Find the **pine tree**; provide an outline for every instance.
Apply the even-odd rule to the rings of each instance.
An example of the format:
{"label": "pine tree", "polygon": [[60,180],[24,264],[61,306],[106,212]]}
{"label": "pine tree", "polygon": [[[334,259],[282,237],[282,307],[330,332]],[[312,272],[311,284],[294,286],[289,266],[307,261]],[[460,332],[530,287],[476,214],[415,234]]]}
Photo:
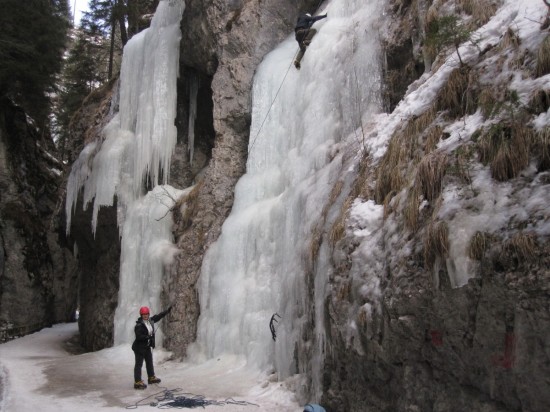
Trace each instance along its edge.
{"label": "pine tree", "polygon": [[9,98],[17,104],[22,106],[27,113],[35,119],[40,127],[47,128],[51,94],[55,92],[56,76],[61,68],[62,55],[65,48],[67,32],[70,24],[69,15],[69,8],[67,0],[0,0],[0,66],[0,98]]}
{"label": "pine tree", "polygon": [[126,26],[127,7],[124,0],[89,0],[89,11],[85,13],[83,25],[90,25],[89,29],[96,28],[109,36],[110,40],[108,78],[110,79],[113,74],[114,58],[115,54],[117,33],[117,27],[119,27],[119,33],[122,44],[121,50],[128,41]]}

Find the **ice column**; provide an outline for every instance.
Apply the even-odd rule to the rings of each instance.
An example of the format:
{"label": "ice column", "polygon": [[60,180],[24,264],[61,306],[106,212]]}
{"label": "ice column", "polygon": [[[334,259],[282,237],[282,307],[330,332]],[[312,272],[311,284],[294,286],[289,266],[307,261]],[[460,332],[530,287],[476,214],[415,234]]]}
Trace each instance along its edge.
{"label": "ice column", "polygon": [[93,202],[93,228],[94,234],[100,206],[112,206],[116,194],[119,208],[119,227],[123,223],[127,206],[143,195],[144,180],[148,179],[153,186],[158,185],[160,176],[167,182],[171,158],[176,144],[177,132],[175,125],[177,82],[179,63],[180,22],[185,6],[184,0],[163,0],[159,4],[149,28],[132,37],[124,49],[120,81],[120,96],[119,111],[105,128],[99,148],[95,142],[87,146],[74,164],[69,178],[66,203],[67,231],[70,227],[71,211],[75,207],[80,190],[84,187],[84,207]]}
{"label": "ice column", "polygon": [[[160,310],[160,293],[164,269],[177,252],[171,235],[172,221],[171,210],[177,200],[184,192],[167,185],[171,159],[176,144],[177,132],[174,122],[176,115],[176,100],[181,32],[180,23],[185,6],[184,0],[161,0],[149,28],[134,36],[125,46],[120,77],[120,92],[119,111],[104,129],[102,141],[90,143],[86,146],[73,166],[68,182],[66,203],[67,227],[69,231],[72,212],[75,208],[79,193],[83,189],[84,208],[93,203],[92,229],[95,234],[99,209],[103,206],[112,206],[116,196],[122,249],[121,256],[119,302],[115,315],[115,344],[131,342],[138,308],[146,304],[154,311]],[[148,193],[144,193],[145,182],[154,188]]]}
{"label": "ice column", "polygon": [[[237,184],[233,209],[223,226],[221,236],[208,252],[202,267],[200,291],[201,315],[198,328],[197,351],[208,358],[232,354],[242,355],[251,364],[265,371],[274,368],[282,379],[296,372],[299,366],[294,363],[294,350],[301,340],[304,324],[308,321],[304,305],[312,303],[306,297],[312,294],[317,308],[315,338],[320,353],[323,345],[323,308],[329,267],[328,248],[321,248],[313,290],[306,290],[308,271],[306,263],[311,253],[312,234],[341,170],[342,160],[339,150],[346,146],[341,140],[356,142],[354,151],[361,145],[360,125],[370,114],[379,110],[380,75],[378,61],[379,54],[377,20],[381,18],[380,1],[332,0],[326,8],[329,18],[316,23],[317,33],[304,57],[300,72],[291,65],[298,46],[292,35],[265,58],[258,69],[253,86],[253,107],[247,171]],[[277,341],[273,342],[269,328],[269,320],[275,311],[282,316],[277,326]]]}

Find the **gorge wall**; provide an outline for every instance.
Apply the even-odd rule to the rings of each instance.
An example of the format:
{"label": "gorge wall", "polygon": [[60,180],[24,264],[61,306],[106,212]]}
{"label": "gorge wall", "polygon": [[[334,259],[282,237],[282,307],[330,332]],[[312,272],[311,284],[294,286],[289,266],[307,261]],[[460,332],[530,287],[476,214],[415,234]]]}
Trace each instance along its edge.
{"label": "gorge wall", "polygon": [[0,316],[0,341],[30,333],[58,322],[71,321],[77,306],[77,279],[76,262],[71,253],[60,245],[60,234],[63,230],[61,224],[54,218],[60,191],[62,165],[55,157],[55,148],[49,139],[41,135],[22,109],[14,105],[7,99],[1,99],[0,104]]}
{"label": "gorge wall", "polygon": [[[453,46],[437,50],[427,47],[427,37],[438,17],[461,14],[472,32],[487,23],[505,1],[473,1],[391,0],[386,7],[386,23],[381,38],[384,50],[384,109],[402,118],[381,160],[368,153],[354,166],[357,179],[349,189],[335,188],[342,199],[339,220],[321,225],[311,240],[331,249],[333,273],[324,305],[326,338],[325,359],[319,376],[323,397],[320,402],[330,411],[544,411],[549,408],[550,343],[550,283],[548,235],[543,229],[549,220],[548,209],[528,215],[513,215],[495,232],[479,230],[467,243],[473,274],[463,285],[456,285],[449,239],[457,234],[456,215],[442,215],[445,196],[452,189],[461,192],[461,207],[474,217],[481,210],[477,177],[487,171],[496,188],[506,187],[517,205],[536,191],[549,200],[548,126],[535,130],[532,120],[547,113],[550,106],[548,26],[541,19],[530,22],[544,39],[534,50],[511,22],[497,39],[449,72],[431,106],[420,113],[399,113],[399,103],[445,66]],[[195,338],[200,309],[196,287],[204,254],[220,234],[221,226],[232,208],[234,186],[245,169],[250,128],[252,79],[257,65],[270,50],[291,33],[297,13],[303,10],[314,12],[318,1],[188,0],[183,18],[178,89],[178,144],[171,169],[171,184],[180,187],[196,186],[175,208],[175,236],[180,252],[163,288],[163,301],[175,304],[164,328],[166,347],[182,358]],[[78,302],[82,313],[79,322],[82,345],[92,351],[112,345],[112,320],[117,303],[120,245],[114,208],[101,209],[96,237],[91,232],[90,213],[77,206],[68,240],[64,238],[64,218],[54,213],[59,207],[61,179],[50,172],[57,167],[35,144],[39,140],[18,110],[2,102],[0,130],[1,239],[0,268],[0,328],[32,326],[29,330],[68,319]],[[89,97],[74,123],[74,160],[85,143],[98,138],[116,103],[115,82]],[[384,252],[366,263],[360,257],[365,241],[350,230],[354,200],[384,206],[383,218],[369,240]],[[445,128],[478,112],[486,127],[465,132],[460,144],[446,147],[452,133]],[[308,401],[313,390],[308,350],[296,350],[297,373],[305,376],[305,385],[296,389],[299,399]],[[513,96],[510,77],[487,80],[497,67],[497,72],[513,71],[534,83],[529,96]],[[488,146],[501,138],[489,134],[489,123],[503,123],[502,134],[522,160]],[[198,94],[193,160],[189,155],[189,99],[195,86]],[[47,250],[39,259],[27,251]],[[313,301],[307,318],[314,319]],[[33,302],[32,315],[24,309]],[[530,125],[521,133],[519,125]]]}

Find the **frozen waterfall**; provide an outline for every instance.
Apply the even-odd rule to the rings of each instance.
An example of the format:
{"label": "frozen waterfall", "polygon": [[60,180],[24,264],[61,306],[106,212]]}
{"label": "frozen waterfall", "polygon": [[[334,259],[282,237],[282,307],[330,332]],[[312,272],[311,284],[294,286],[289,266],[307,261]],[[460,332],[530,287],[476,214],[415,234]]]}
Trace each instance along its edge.
{"label": "frozen waterfall", "polygon": [[[103,206],[112,206],[116,195],[122,248],[121,256],[119,301],[115,316],[115,344],[130,342],[133,338],[133,327],[138,316],[137,308],[143,305],[151,306],[153,311],[160,310],[160,292],[164,266],[169,263],[177,250],[173,243],[171,230],[172,224],[171,207],[183,192],[167,185],[171,159],[176,144],[177,132],[174,122],[176,115],[177,80],[179,64],[180,22],[185,6],[184,0],[161,0],[149,28],[134,36],[125,46],[120,79],[120,96],[119,111],[105,128],[102,142],[92,142],[86,146],[73,166],[67,185],[66,214],[68,231],[70,230],[72,213],[76,206],[79,193],[83,190],[83,205],[85,209],[93,202],[92,230],[95,234],[99,209]],[[144,189],[147,184],[154,188],[148,194]]]}
{"label": "frozen waterfall", "polygon": [[[306,295],[312,294],[316,303],[316,337],[319,359],[323,343],[323,312],[326,282],[329,275],[327,251],[322,246],[312,290],[306,290],[307,260],[315,226],[319,221],[332,189],[342,170],[342,155],[339,142],[352,139],[357,149],[362,147],[361,125],[370,114],[379,111],[380,70],[377,20],[381,19],[381,1],[332,0],[319,14],[328,13],[328,18],[317,22],[314,26],[318,31],[302,62],[302,69],[298,72],[291,63],[298,49],[293,34],[266,57],[257,70],[253,88],[253,107],[247,170],[236,186],[234,206],[223,226],[221,236],[208,252],[203,263],[200,290],[201,315],[199,322],[197,343],[192,351],[207,358],[220,357],[227,353],[241,355],[253,366],[265,371],[276,370],[280,379],[296,373],[298,366],[294,364],[294,352],[304,333]],[[276,312],[282,317],[276,325],[277,341],[273,342],[269,327],[270,318]]]}

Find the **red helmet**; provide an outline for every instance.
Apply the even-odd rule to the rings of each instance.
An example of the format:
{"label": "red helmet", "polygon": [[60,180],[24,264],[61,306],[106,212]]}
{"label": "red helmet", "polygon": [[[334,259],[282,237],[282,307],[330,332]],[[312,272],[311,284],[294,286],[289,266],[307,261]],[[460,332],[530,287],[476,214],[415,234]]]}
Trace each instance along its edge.
{"label": "red helmet", "polygon": [[139,311],[140,315],[146,315],[150,314],[149,308],[145,306],[141,307]]}

